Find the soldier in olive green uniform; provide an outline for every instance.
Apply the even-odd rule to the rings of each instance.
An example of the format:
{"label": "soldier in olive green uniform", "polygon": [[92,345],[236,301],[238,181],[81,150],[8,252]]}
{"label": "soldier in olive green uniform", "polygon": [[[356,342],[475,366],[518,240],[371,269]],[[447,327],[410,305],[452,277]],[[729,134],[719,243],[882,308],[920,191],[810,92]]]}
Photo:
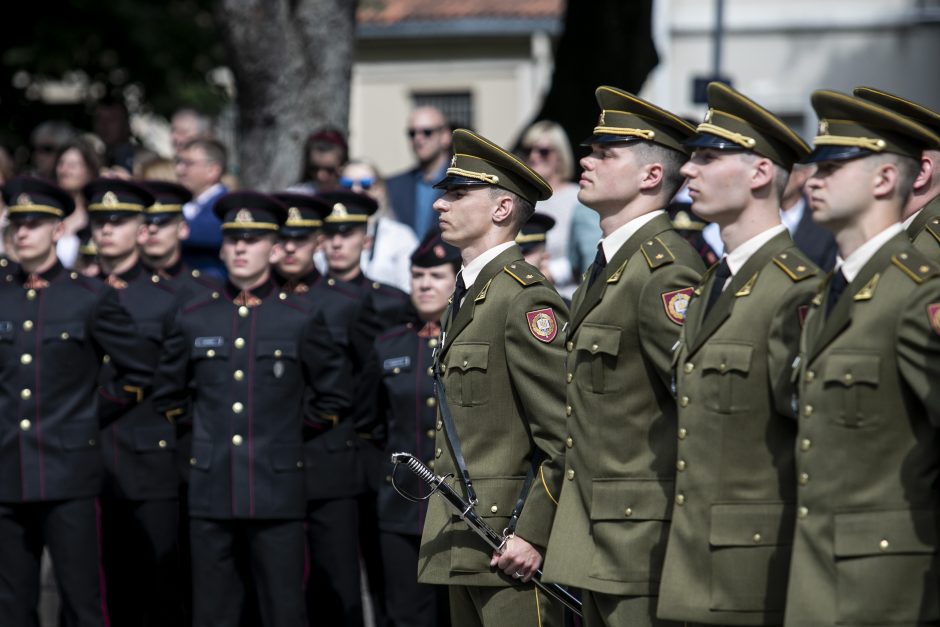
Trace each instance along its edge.
{"label": "soldier in olive green uniform", "polygon": [[673,228],[664,208],[683,181],[678,171],[688,156],[683,144],[695,129],[674,115],[628,93],[609,87],[598,87],[596,97],[602,111],[593,135],[583,142],[593,150],[584,160],[578,200],[598,213],[603,234],[595,261],[573,298],[572,319],[565,338],[568,354],[566,380],[567,406],[566,475],[546,559],[546,579],[583,588],[585,627],[597,625],[655,625],[655,602],[668,529],[675,473],[675,404],[670,388],[671,352],[679,336],[689,298],[704,268],[700,257]]}
{"label": "soldier in olive green uniform", "polygon": [[778,625],[782,622],[795,507],[793,392],[790,367],[797,352],[802,317],[820,285],[821,272],[796,246],[781,221],[778,208],[792,164],[809,154],[808,145],[773,114],[722,83],[708,85],[708,112],[694,139],[687,143],[696,150],[684,168],[693,202],[691,209],[700,217],[719,224],[726,254],[695,290],[674,363],[678,404],[678,452],[675,503],[660,591],[658,616],[701,624]]}
{"label": "soldier in olive green uniform", "polygon": [[[934,261],[940,263],[940,146],[930,146],[925,148],[921,156],[921,172],[914,184],[914,188],[902,214],[903,224],[916,249],[928,256]],[[923,106],[887,92],[868,87],[857,87],[853,92],[855,96],[868,100],[901,114],[926,127],[940,137],[940,114]]]}
{"label": "soldier in olive green uniform", "polygon": [[785,618],[787,627],[847,625],[923,625],[940,623],[940,564],[938,560],[938,522],[940,518],[940,332],[940,268],[914,249],[899,221],[924,149],[940,141],[935,133],[905,117],[867,101],[832,91],[817,91],[811,100],[821,122],[810,159],[818,168],[806,185],[814,219],[834,232],[841,253],[834,275],[811,304],[802,335],[796,376],[799,383],[799,431],[796,457],[798,506]]}
{"label": "soldier in olive green uniform", "polygon": [[[568,318],[566,306],[537,269],[526,263],[514,237],[532,213],[534,203],[552,195],[547,183],[517,159],[485,139],[461,128],[453,133],[456,154],[444,179],[436,185],[446,191],[433,207],[439,212],[443,240],[460,248],[463,262],[452,303],[444,317],[442,346],[437,356],[456,433],[448,434],[459,442],[478,500],[476,510],[495,530],[511,529],[510,516],[521,497],[527,497],[514,531],[502,554],[496,554],[437,497],[430,499],[419,555],[419,582],[449,585],[452,621],[455,626],[548,626],[561,624],[562,608],[528,582],[542,561],[542,549],[548,542],[563,470],[564,404],[562,380],[564,376],[563,331]],[[437,424],[435,472],[444,475],[458,473],[457,457],[440,420]],[[451,478],[456,490],[467,496],[463,483]]]}

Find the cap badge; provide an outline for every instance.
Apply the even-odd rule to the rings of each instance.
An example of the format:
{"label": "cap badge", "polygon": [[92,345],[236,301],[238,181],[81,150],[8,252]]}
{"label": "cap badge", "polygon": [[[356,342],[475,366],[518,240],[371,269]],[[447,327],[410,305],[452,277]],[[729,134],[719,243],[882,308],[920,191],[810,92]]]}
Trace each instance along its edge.
{"label": "cap badge", "polygon": [[446,252],[442,245],[438,244],[433,247],[433,251],[435,255],[438,259],[444,259]]}
{"label": "cap badge", "polygon": [[820,119],[818,125],[818,135],[825,135],[829,133],[829,122],[825,119]]}
{"label": "cap badge", "polygon": [[601,126],[605,125],[605,117],[606,111],[602,110],[599,116],[598,121],[598,125]]}
{"label": "cap badge", "polygon": [[549,343],[557,336],[557,322],[553,311],[550,307],[525,313],[526,315],[529,328],[532,335],[538,340],[545,343]]}
{"label": "cap badge", "polygon": [[113,207],[119,205],[119,200],[116,194],[112,191],[108,191],[103,195],[102,199],[101,204],[107,207]]}
{"label": "cap badge", "polygon": [[25,193],[21,193],[16,200],[16,205],[31,205],[32,201],[31,197]]}
{"label": "cap badge", "polygon": [[458,155],[454,154],[451,159],[450,163],[450,167],[456,167],[457,160],[457,156]]}
{"label": "cap badge", "polygon": [[253,222],[253,217],[251,213],[248,209],[243,208],[238,211],[235,217],[235,223],[249,223]]}
{"label": "cap badge", "polygon": [[303,220],[302,216],[299,209],[296,207],[290,207],[288,211],[288,222],[298,222]]}
{"label": "cap badge", "polygon": [[703,123],[711,123],[712,121],[713,113],[713,109],[709,108],[706,113],[704,119]]}
{"label": "cap badge", "polygon": [[342,218],[348,217],[348,211],[344,204],[340,203],[333,204],[331,215],[331,217]]}

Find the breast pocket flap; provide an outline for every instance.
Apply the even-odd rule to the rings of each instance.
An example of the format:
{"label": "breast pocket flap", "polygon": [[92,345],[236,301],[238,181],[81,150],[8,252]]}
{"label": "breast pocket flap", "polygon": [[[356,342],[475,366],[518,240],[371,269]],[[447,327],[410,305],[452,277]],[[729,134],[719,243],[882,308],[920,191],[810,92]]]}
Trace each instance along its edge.
{"label": "breast pocket flap", "polygon": [[717,372],[723,374],[727,372],[737,372],[745,374],[749,372],[753,353],[753,346],[741,343],[713,343],[706,346],[703,352],[701,363],[703,370]]}
{"label": "breast pocket flap", "polygon": [[937,521],[935,515],[930,510],[899,510],[895,511],[882,511],[835,514],[835,557],[855,557],[888,554],[928,554],[937,552],[938,538]]}
{"label": "breast pocket flap", "polygon": [[592,521],[607,520],[671,520],[672,514],[674,483],[669,481],[629,479],[631,480],[593,480],[590,516]]}
{"label": "breast pocket flap", "polygon": [[464,371],[475,370],[481,370],[485,371],[487,369],[489,346],[488,344],[454,344],[449,352],[448,368],[451,368]]}
{"label": "breast pocket flap", "polygon": [[788,545],[792,543],[794,512],[794,507],[779,503],[731,503],[712,505],[710,509],[710,521],[709,542],[711,546],[759,546]]}
{"label": "breast pocket flap", "polygon": [[592,354],[600,353],[615,356],[619,353],[622,330],[618,327],[607,325],[591,324],[587,323],[581,325],[577,338],[576,349],[580,351],[586,351]]}

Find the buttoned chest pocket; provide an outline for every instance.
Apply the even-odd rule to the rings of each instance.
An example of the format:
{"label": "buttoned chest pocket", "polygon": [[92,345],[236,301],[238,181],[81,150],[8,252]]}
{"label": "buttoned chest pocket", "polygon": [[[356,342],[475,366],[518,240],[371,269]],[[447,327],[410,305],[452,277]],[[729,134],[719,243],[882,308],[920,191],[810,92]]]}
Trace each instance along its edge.
{"label": "buttoned chest pocket", "polygon": [[86,342],[86,331],[83,324],[71,322],[46,322],[42,331],[43,351],[47,358],[67,360],[77,358],[85,348]]}
{"label": "buttoned chest pocket", "polygon": [[448,352],[447,361],[447,378],[445,383],[448,401],[454,400],[457,405],[467,407],[483,405],[489,401],[490,394],[486,379],[489,353],[489,345],[485,343],[465,343],[463,344],[454,344]]}
{"label": "buttoned chest pocket", "polygon": [[[708,410],[727,414],[748,411],[752,405],[750,396],[753,392],[748,380],[751,369],[754,350],[752,344],[728,342],[715,342],[704,347],[700,363],[703,381],[702,391],[704,404]],[[689,399],[684,396],[679,399],[680,405],[695,402],[697,399]]]}
{"label": "buttoned chest pocket", "polygon": [[190,357],[193,366],[195,379],[197,387],[205,385],[215,385],[228,380],[230,367],[227,362],[229,357],[229,347],[221,337],[214,342],[197,342],[191,350]]}
{"label": "buttoned chest pocket", "polygon": [[834,400],[835,408],[831,413],[836,423],[845,427],[856,428],[872,424],[878,418],[880,407],[878,392],[881,358],[878,354],[852,352],[853,353],[833,353],[828,359],[824,368],[823,384],[826,395]]}
{"label": "buttoned chest pocket", "polygon": [[256,372],[261,382],[265,384],[290,387],[300,385],[301,379],[298,364],[296,343],[290,341],[276,340],[258,341],[256,351]]}
{"label": "buttoned chest pocket", "polygon": [[576,352],[576,361],[575,376],[579,387],[595,394],[602,394],[622,391],[625,386],[623,373],[617,371],[616,367],[619,353],[622,330],[615,326],[585,323],[578,332],[575,348]]}

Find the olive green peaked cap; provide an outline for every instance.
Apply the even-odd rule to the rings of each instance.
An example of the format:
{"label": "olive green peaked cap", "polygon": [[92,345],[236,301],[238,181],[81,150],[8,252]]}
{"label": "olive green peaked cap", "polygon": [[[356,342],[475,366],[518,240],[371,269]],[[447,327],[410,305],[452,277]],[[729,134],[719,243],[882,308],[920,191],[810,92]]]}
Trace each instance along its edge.
{"label": "olive green peaked cap", "polygon": [[924,106],[891,93],[874,88],[861,86],[853,90],[854,96],[870,101],[901,114],[927,127],[936,134],[940,136],[940,114]]}
{"label": "olive green peaked cap", "polygon": [[583,141],[581,145],[647,140],[686,154],[690,151],[684,144],[695,132],[694,127],[677,116],[632,94],[610,86],[599,86],[594,93],[601,111],[597,124],[592,135]]}

